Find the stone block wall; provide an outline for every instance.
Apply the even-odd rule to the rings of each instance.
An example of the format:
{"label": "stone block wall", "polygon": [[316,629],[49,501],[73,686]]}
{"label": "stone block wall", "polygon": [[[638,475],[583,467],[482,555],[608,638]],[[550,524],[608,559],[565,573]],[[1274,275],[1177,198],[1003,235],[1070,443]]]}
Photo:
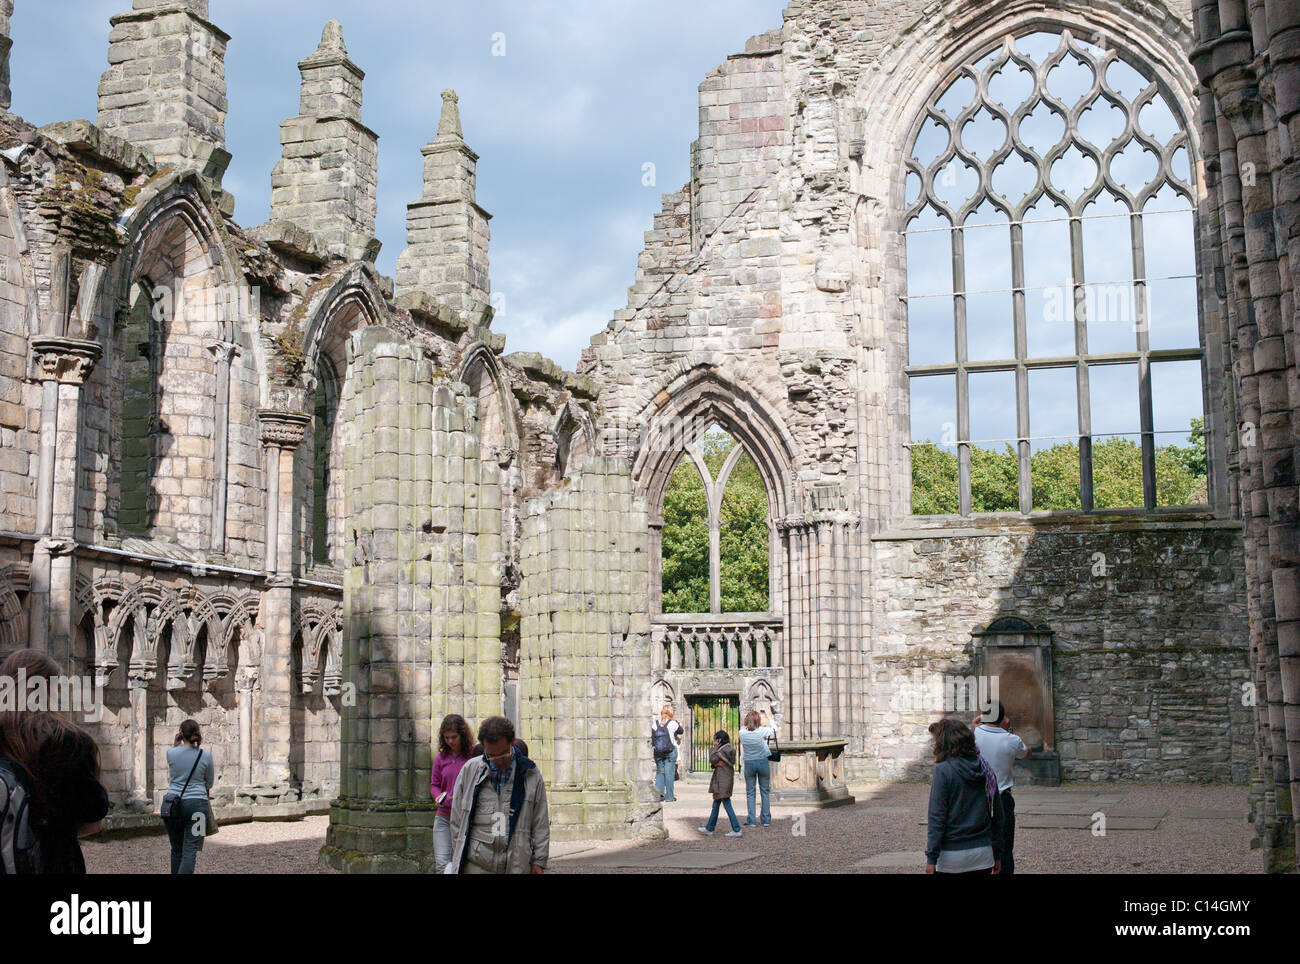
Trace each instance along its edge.
{"label": "stone block wall", "polygon": [[1056,749],[1065,780],[1147,780],[1245,782],[1251,762],[1250,707],[1242,692],[1249,680],[1239,530],[1230,521],[1050,527],[986,533],[888,532],[878,534],[871,544],[875,575],[874,628],[863,695],[870,710],[864,731],[863,759],[850,761],[853,770],[886,778],[925,778],[931,763],[926,727],[944,707],[932,697],[917,703],[917,679],[972,674],[972,636],[1001,616],[1014,615],[1052,631]]}
{"label": "stone block wall", "polygon": [[147,149],[159,165],[203,169],[218,182],[230,157],[224,152],[227,105],[223,54],[230,37],[208,20],[208,0],[134,0],[132,12],[113,17],[108,58],[110,65],[99,82],[98,128]]}
{"label": "stone block wall", "polygon": [[587,839],[662,834],[660,805],[652,783],[653,763],[647,736],[647,722],[651,717],[651,664],[646,561],[648,542],[645,504],[634,497],[625,461],[596,457],[553,492],[526,503],[523,522],[520,675],[521,730],[546,780],[553,839]]}

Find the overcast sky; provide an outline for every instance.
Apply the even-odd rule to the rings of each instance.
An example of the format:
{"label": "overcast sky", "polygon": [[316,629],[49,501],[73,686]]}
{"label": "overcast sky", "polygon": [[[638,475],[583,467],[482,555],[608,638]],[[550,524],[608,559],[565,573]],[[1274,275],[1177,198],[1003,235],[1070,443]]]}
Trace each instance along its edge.
{"label": "overcast sky", "polygon": [[[653,3],[526,0],[211,0],[211,20],[232,36],[226,59],[228,89],[227,146],[234,156],[224,184],[236,196],[235,220],[247,227],[268,219],[271,169],[280,157],[279,122],[297,113],[299,78],[295,63],[315,50],[325,21],[340,19],[350,57],[365,71],[363,121],[379,135],[379,269],[389,276],[405,243],[405,205],[421,195],[421,148],[435,132],[445,86],[459,92],[465,140],[479,155],[478,200],[492,215],[492,288],[506,299],[495,328],[508,334],[507,351],[537,350],[572,369],[580,351],[625,303],[643,241],[663,193],[678,190],[688,179],[689,143],[698,135],[697,87],[707,73],[756,34],[780,26],[784,0],[657,0]],[[110,15],[130,9],[130,0],[17,0],[11,28],[13,111],[35,124],[96,115],[96,87],[105,67]],[[655,164],[656,186],[642,186],[643,164]],[[493,35],[505,34],[505,56],[493,56]]]}

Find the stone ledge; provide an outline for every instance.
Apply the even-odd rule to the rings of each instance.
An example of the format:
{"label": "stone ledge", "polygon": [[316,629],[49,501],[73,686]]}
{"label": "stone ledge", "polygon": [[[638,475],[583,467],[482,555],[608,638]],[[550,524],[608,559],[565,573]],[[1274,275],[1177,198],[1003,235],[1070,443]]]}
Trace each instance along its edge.
{"label": "stone ledge", "polygon": [[85,118],[48,124],[38,128],[38,133],[74,152],[87,154],[124,172],[140,173],[150,177],[156,172],[156,164],[150,151],[136,146],[123,138],[102,131]]}
{"label": "stone ledge", "polygon": [[245,233],[249,238],[266,243],[273,251],[310,262],[318,266],[323,265],[329,261],[330,256],[325,247],[315,235],[290,221],[274,220],[247,229]]}

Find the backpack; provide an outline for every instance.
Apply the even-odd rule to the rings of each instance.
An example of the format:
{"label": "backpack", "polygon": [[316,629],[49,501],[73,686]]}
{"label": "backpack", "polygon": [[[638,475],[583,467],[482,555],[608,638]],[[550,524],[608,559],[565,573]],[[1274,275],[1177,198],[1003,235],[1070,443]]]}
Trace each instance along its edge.
{"label": "backpack", "polygon": [[10,761],[0,759],[0,875],[40,873],[41,861],[40,844],[32,828],[30,797],[21,768]]}
{"label": "backpack", "polygon": [[667,726],[662,723],[657,723],[652,732],[652,742],[655,759],[660,759],[668,757],[674,748],[674,743]]}

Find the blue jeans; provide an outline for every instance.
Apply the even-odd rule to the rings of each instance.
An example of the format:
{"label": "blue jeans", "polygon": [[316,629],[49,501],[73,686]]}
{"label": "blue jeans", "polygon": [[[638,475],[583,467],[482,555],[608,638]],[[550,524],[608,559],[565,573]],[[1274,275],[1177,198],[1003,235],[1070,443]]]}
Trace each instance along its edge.
{"label": "blue jeans", "polygon": [[179,803],[180,817],[165,821],[171,847],[171,874],[193,874],[198,853],[202,848],[205,835],[194,832],[202,828],[192,819],[196,813],[203,813],[206,818],[208,803],[203,799],[182,799]]}
{"label": "blue jeans", "polygon": [[675,746],[668,756],[656,761],[656,771],[655,784],[656,788],[663,797],[665,802],[675,802],[674,785],[676,765],[679,757],[679,750]]}
{"label": "blue jeans", "polygon": [[452,855],[452,838],[451,827],[449,818],[436,813],[433,830],[433,834],[435,857],[435,873],[442,874],[450,860]]}
{"label": "blue jeans", "polygon": [[771,821],[770,804],[770,762],[766,759],[760,760],[746,760],[744,764],[744,773],[746,784],[747,814],[746,826],[755,826],[755,786],[756,780],[761,793],[761,821],[764,826],[769,826]]}
{"label": "blue jeans", "polygon": [[740,832],[740,825],[729,797],[725,799],[714,799],[711,814],[706,824],[706,830],[714,831],[718,820],[720,808],[725,807],[733,832]]}

